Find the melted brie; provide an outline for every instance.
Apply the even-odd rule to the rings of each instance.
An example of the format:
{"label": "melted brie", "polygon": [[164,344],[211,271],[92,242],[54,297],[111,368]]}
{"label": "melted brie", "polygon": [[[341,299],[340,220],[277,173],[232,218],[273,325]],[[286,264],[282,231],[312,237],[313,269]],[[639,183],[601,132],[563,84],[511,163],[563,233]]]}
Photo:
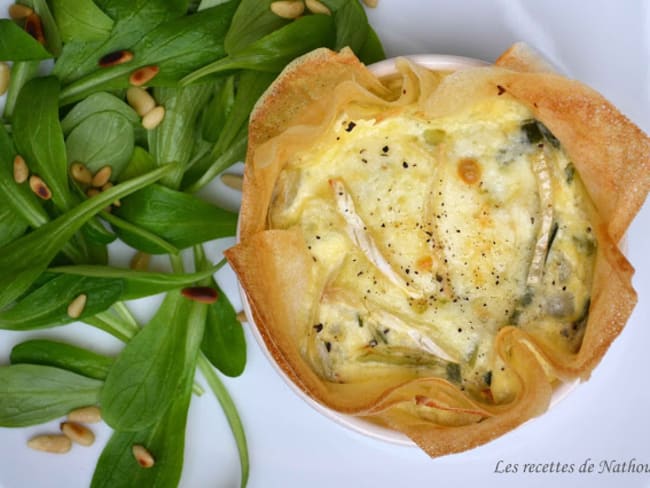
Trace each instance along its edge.
{"label": "melted brie", "polygon": [[440,376],[478,395],[487,391],[495,400],[507,398],[509,389],[500,380],[503,364],[493,351],[494,338],[501,327],[512,325],[539,332],[568,352],[578,349],[589,303],[596,243],[588,219],[590,201],[564,150],[524,106],[507,97],[486,100],[456,115],[431,120],[408,107],[396,113],[352,121],[345,113],[307,150],[293,155],[279,177],[268,216],[270,229],[300,228],[316,265],[313,280],[321,288],[320,299],[304,337],[302,354],[322,377],[338,383],[359,380],[388,368],[411,368],[423,376]]}

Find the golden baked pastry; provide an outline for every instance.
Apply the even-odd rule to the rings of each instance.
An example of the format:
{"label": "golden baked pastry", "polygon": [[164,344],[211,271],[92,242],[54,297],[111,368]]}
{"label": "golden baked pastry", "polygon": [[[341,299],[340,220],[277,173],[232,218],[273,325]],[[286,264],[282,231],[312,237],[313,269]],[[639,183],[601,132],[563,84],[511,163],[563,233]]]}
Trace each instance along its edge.
{"label": "golden baked pastry", "polygon": [[257,327],[274,358],[294,383],[315,400],[336,411],[363,417],[408,435],[432,457],[461,451],[494,439],[547,409],[556,382],[588,377],[623,327],[637,299],[631,284],[633,269],[616,246],[649,191],[650,140],[600,95],[578,82],[556,75],[522,45],[512,46],[495,65],[450,73],[434,72],[400,59],[397,77],[379,81],[347,49],[338,54],[321,48],[289,65],[263,97],[252,114],[240,222],[240,242],[226,253],[246,292]]}

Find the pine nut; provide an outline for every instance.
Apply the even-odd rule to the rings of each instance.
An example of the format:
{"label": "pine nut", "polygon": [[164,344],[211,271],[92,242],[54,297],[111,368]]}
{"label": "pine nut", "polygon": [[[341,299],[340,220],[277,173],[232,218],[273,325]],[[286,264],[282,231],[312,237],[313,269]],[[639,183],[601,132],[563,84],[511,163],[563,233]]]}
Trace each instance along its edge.
{"label": "pine nut", "polygon": [[130,267],[132,270],[143,271],[148,271],[151,255],[146,253],[141,252],[137,252],[132,259],[130,263]]}
{"label": "pine nut", "polygon": [[79,318],[82,314],[85,308],[87,300],[87,294],[79,294],[68,306],[67,311],[67,315],[72,318],[75,319]]}
{"label": "pine nut", "polygon": [[83,163],[76,162],[71,165],[70,171],[73,178],[77,182],[85,185],[89,185],[92,183],[93,175]]}
{"label": "pine nut", "polygon": [[304,13],[304,3],[301,1],[281,0],[270,3],[270,8],[273,13],[280,17],[288,19],[295,19]]}
{"label": "pine nut", "polygon": [[32,191],[43,200],[48,200],[52,198],[52,194],[49,188],[43,180],[39,176],[33,175],[29,178],[29,184]]}
{"label": "pine nut", "polygon": [[331,15],[331,12],[329,8],[318,0],[305,0],[305,3],[308,10],[315,14],[320,14]]}
{"label": "pine nut", "polygon": [[34,13],[33,9],[27,6],[19,4],[13,4],[9,6],[8,12],[11,19],[16,20],[22,20]]}
{"label": "pine nut", "polygon": [[24,28],[27,33],[29,34],[41,44],[45,45],[45,37],[42,24],[40,17],[37,14],[33,13],[26,17]]}
{"label": "pine nut", "polygon": [[132,452],[134,457],[140,466],[147,469],[153,467],[155,463],[154,459],[150,452],[142,445],[132,445]]}
{"label": "pine nut", "polygon": [[86,191],[86,195],[88,198],[92,198],[100,194],[101,193],[99,189],[95,188],[90,188]]}
{"label": "pine nut", "polygon": [[221,175],[221,179],[224,184],[230,188],[238,191],[242,191],[243,185],[243,178],[241,175],[226,173]]}
{"label": "pine nut", "polygon": [[218,298],[218,294],[216,289],[209,287],[198,286],[196,287],[188,287],[181,290],[181,293],[184,297],[197,302],[205,304],[211,304],[216,302]]}
{"label": "pine nut", "polygon": [[157,106],[142,118],[142,126],[147,130],[152,130],[156,128],[163,120],[165,116],[165,108],[162,106]]}
{"label": "pine nut", "polygon": [[95,435],[90,429],[80,424],[73,422],[61,422],[60,427],[63,434],[75,443],[85,446],[91,446],[95,440]]}
{"label": "pine nut", "polygon": [[28,441],[27,445],[32,449],[45,452],[60,454],[67,453],[72,448],[72,443],[70,439],[64,435],[56,434],[58,435],[41,435],[34,437]]}
{"label": "pine nut", "polygon": [[155,108],[156,104],[154,99],[145,89],[138,87],[130,87],[126,92],[127,101],[141,118]]}
{"label": "pine nut", "polygon": [[97,188],[101,188],[103,186],[108,183],[112,175],[112,167],[107,165],[98,170],[95,174],[92,180],[92,185]]}
{"label": "pine nut", "polygon": [[16,183],[21,184],[27,181],[29,177],[29,169],[23,157],[19,155],[16,155],[13,162],[13,173],[14,179]]}
{"label": "pine nut", "polygon": [[10,70],[9,65],[5,62],[0,62],[0,96],[4,95],[9,88],[10,80]]}
{"label": "pine nut", "polygon": [[130,75],[129,80],[130,84],[134,86],[141,86],[152,80],[159,72],[159,66],[148,66],[136,70]]}
{"label": "pine nut", "polygon": [[248,320],[244,312],[242,311],[238,313],[237,313],[236,317],[237,319],[240,323],[244,323],[248,321]]}
{"label": "pine nut", "polygon": [[109,67],[118,65],[126,63],[132,60],[134,56],[133,53],[127,50],[120,50],[107,54],[100,59],[98,63],[100,67]]}
{"label": "pine nut", "polygon": [[368,7],[372,8],[376,8],[378,3],[378,0],[363,0],[363,3]]}
{"label": "pine nut", "polygon": [[99,407],[93,405],[90,406],[78,408],[69,412],[67,417],[69,421],[73,422],[82,423],[99,423],[101,420],[101,411]]}

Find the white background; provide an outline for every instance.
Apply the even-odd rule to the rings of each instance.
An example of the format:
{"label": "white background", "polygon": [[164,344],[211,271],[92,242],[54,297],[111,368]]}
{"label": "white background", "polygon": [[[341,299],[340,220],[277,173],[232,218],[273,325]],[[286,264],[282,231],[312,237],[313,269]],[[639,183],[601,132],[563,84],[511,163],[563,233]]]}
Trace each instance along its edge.
{"label": "white background", "polygon": [[[237,405],[247,432],[251,461],[250,487],[373,487],[418,486],[585,487],[601,486],[650,487],[650,474],[521,474],[497,474],[494,469],[499,459],[507,463],[581,463],[612,460],[650,463],[650,387],[648,361],[650,342],[650,259],[647,252],[650,223],[650,207],[646,204],[628,232],[628,256],[637,271],[634,281],[640,300],[630,321],[590,379],[548,413],[489,444],[462,454],[432,460],[416,448],[390,445],[344,429],[310,408],[289,389],[273,370],[248,331],[249,361],[243,377],[225,381]],[[650,132],[650,2],[643,0],[446,0],[379,0],[379,7],[368,14],[390,55],[425,53],[453,54],[493,60],[514,41],[523,40],[537,47],[570,76],[581,80],[603,93],[646,132]],[[97,456],[110,433],[106,427],[97,428],[98,442],[93,448],[76,447],[63,457],[29,451],[24,444],[35,433],[56,430],[57,421],[49,425],[26,429],[0,429],[0,488],[88,486]],[[217,403],[209,393],[193,400],[190,412],[183,487],[236,487],[239,483],[239,467],[234,442]],[[40,337],[66,337],[101,352],[116,352],[119,344],[99,332],[87,331],[88,327],[70,326],[36,334]],[[10,348],[26,336],[0,331],[0,364],[7,364]],[[226,271],[220,278],[234,292],[234,277]],[[155,298],[138,306],[144,311],[155,307]],[[0,15],[6,16],[7,0],[0,0]],[[129,253],[123,252],[121,263],[128,262]],[[216,258],[219,246],[213,246],[212,256]]]}

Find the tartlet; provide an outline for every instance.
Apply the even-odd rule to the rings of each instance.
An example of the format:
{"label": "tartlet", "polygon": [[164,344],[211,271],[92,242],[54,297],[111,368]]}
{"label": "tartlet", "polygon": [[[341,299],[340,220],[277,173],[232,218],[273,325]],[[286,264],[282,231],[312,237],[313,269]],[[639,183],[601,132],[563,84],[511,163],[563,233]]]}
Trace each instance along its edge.
{"label": "tartlet", "polygon": [[403,432],[433,457],[461,451],[492,440],[546,410],[557,382],[587,378],[622,329],[637,299],[631,284],[633,270],[617,246],[650,187],[650,139],[591,88],[553,73],[552,67],[523,45],[514,45],[492,65],[455,72],[433,72],[406,60],[397,61],[398,76],[379,80],[348,51],[316,50],[289,65],[257,104],[251,116],[238,244],[226,252],[248,298],[255,323],[271,355],[294,384],[323,406]]}

